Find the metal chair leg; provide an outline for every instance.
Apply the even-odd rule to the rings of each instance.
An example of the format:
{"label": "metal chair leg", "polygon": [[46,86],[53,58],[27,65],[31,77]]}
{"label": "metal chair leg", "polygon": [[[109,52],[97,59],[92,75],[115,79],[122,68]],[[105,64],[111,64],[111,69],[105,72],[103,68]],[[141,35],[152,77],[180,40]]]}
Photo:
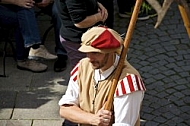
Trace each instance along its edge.
{"label": "metal chair leg", "polygon": [[13,54],[14,60],[16,60],[15,56],[15,52],[16,52],[13,44],[12,40],[11,40],[8,38],[7,38],[3,41],[5,42],[3,50],[3,74],[0,75],[0,77],[8,77],[6,74],[6,63],[7,49],[7,45],[10,44]]}
{"label": "metal chair leg", "polygon": [[6,77],[5,70],[5,66],[6,54],[6,50],[8,41],[5,41],[4,47],[3,50],[3,73],[4,74],[0,75],[0,77]]}

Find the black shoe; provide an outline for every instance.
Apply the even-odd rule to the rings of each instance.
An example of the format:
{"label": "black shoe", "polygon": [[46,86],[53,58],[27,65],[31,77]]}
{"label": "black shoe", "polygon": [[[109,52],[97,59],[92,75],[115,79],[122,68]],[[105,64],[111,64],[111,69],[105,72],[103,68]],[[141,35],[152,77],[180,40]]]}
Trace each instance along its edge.
{"label": "black shoe", "polygon": [[148,11],[148,14],[150,18],[154,17],[158,15],[156,11],[153,9],[152,9]]}
{"label": "black shoe", "polygon": [[78,126],[78,124],[71,122],[67,120],[65,120],[62,124],[62,126]]}
{"label": "black shoe", "polygon": [[54,64],[54,71],[56,72],[60,72],[65,70],[67,66],[67,61],[68,57],[65,55],[58,55],[58,58]]}
{"label": "black shoe", "polygon": [[132,13],[133,12],[119,12],[119,16],[123,18],[127,18],[131,17]]}

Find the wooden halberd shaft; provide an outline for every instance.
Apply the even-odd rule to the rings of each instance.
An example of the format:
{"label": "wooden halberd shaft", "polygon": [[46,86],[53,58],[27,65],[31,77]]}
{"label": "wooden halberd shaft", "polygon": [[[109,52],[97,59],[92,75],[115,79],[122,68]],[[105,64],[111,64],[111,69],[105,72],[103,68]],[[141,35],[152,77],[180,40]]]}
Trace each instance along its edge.
{"label": "wooden halberd shaft", "polygon": [[120,75],[124,64],[124,62],[126,59],[126,55],[128,50],[129,44],[131,40],[133,32],[135,28],[136,23],[138,16],[138,14],[140,10],[140,8],[142,4],[142,0],[136,0],[135,6],[130,21],[127,31],[124,41],[122,51],[121,53],[119,62],[116,69],[116,73],[115,73],[111,88],[110,89],[107,100],[105,107],[106,110],[111,110],[111,109],[113,105],[114,94],[117,86],[117,84],[119,80]]}

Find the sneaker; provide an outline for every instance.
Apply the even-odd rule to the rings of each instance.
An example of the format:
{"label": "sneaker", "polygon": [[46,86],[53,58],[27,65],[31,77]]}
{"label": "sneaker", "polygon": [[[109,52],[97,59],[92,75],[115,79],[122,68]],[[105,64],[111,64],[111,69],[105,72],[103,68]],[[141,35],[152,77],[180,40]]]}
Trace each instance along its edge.
{"label": "sneaker", "polygon": [[153,9],[152,8],[147,2],[143,2],[141,7],[140,12],[138,16],[138,20],[146,20],[150,18],[155,17],[157,14],[155,10]]}
{"label": "sneaker", "polygon": [[131,17],[132,13],[130,12],[119,12],[119,16],[123,18],[127,18]]}
{"label": "sneaker", "polygon": [[40,59],[40,58],[49,60],[53,60],[57,58],[57,56],[49,53],[45,47],[44,45],[40,45],[40,48],[36,49],[31,48],[29,53],[29,57],[27,58],[32,59]]}
{"label": "sneaker", "polygon": [[138,20],[146,20],[150,18],[152,18],[156,16],[157,16],[157,15],[156,11],[152,9],[153,10],[149,10],[146,14],[145,12],[140,12],[138,16]]}
{"label": "sneaker", "polygon": [[58,55],[58,59],[57,60],[54,64],[54,71],[56,72],[60,72],[65,70],[67,65],[67,61],[68,57],[64,55]]}
{"label": "sneaker", "polygon": [[152,9],[148,11],[148,14],[150,18],[152,18],[158,15],[156,11],[153,9]]}
{"label": "sneaker", "polygon": [[[149,15],[145,14],[147,13],[140,12],[138,15],[138,20],[145,20],[149,19]],[[132,14],[131,12],[122,12],[124,13],[119,13],[119,16],[123,18],[129,18],[133,15]]]}
{"label": "sneaker", "polygon": [[26,70],[34,72],[42,72],[46,71],[48,67],[47,66],[47,65],[40,63],[34,60],[25,60],[23,61],[17,61],[17,68],[21,70]]}
{"label": "sneaker", "polygon": [[141,12],[138,14],[138,18],[136,19],[141,20],[146,20],[150,18],[149,15],[144,12]]}

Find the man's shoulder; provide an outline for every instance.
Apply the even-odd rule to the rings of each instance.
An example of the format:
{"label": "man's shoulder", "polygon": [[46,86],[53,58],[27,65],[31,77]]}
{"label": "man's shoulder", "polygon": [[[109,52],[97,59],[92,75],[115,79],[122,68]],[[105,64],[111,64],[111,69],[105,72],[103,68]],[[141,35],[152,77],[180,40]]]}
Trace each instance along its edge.
{"label": "man's shoulder", "polygon": [[132,93],[132,92],[141,91],[145,91],[146,89],[144,84],[142,80],[138,75],[133,74],[129,74],[127,75],[122,79],[119,81],[116,89],[115,96],[116,97]]}
{"label": "man's shoulder", "polygon": [[80,60],[79,65],[85,65],[90,64],[89,59],[88,58],[84,58]]}
{"label": "man's shoulder", "polygon": [[93,70],[91,64],[92,63],[90,63],[88,58],[84,58],[80,60],[79,65],[79,70],[82,71],[86,70],[90,71]]}
{"label": "man's shoulder", "polygon": [[[140,74],[136,68],[131,65],[127,60],[126,62],[125,60],[124,65],[122,72],[123,76],[126,76],[128,74],[134,74],[140,77],[141,77]],[[122,77],[122,76],[121,75],[121,77]]]}

